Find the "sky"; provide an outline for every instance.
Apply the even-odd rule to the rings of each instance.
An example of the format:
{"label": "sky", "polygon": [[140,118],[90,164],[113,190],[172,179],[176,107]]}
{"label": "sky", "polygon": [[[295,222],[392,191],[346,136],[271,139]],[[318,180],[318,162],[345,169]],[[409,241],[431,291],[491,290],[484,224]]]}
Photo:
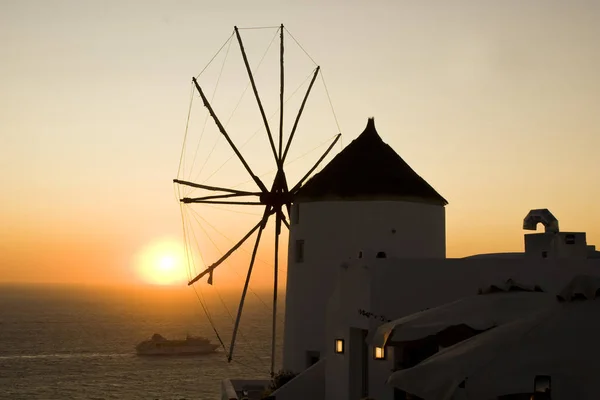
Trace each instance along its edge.
{"label": "sky", "polygon": [[[151,1],[1,0],[0,7],[0,177],[2,185],[0,216],[0,282],[116,283],[149,281],[142,271],[154,262],[167,269],[176,263],[182,241],[182,221],[172,182],[174,177],[196,177],[211,184],[244,184],[248,177],[235,160],[218,169],[233,153],[220,141],[212,152],[211,138],[219,136],[210,121],[203,129],[206,114],[196,94],[190,112],[191,77],[198,75],[232,33],[233,27],[285,26],[321,68],[335,113],[334,117],[322,81],[316,83],[295,141],[289,175],[296,179],[309,168],[339,129],[344,136],[332,155],[362,132],[368,117],[374,116],[379,134],[447,200],[447,256],[456,257],[485,252],[523,250],[522,220],[531,208],[549,208],[560,221],[561,230],[587,231],[589,244],[600,244],[600,213],[595,201],[600,195],[600,112],[600,43],[600,3],[593,0],[455,1]],[[234,40],[228,53],[222,52],[199,77],[221,115],[229,115],[248,81]],[[244,150],[259,173],[269,173],[272,160],[264,133],[252,136],[262,123],[249,91],[228,126],[237,144],[250,140]],[[209,237],[221,251],[259,219],[253,212],[199,209],[200,218],[219,230],[198,239],[208,262],[219,257]],[[294,42],[286,38],[286,93],[291,93],[311,72],[315,65]],[[277,45],[268,54],[256,77],[269,115],[277,112]],[[276,30],[242,30],[251,64],[255,67]],[[253,282],[259,286],[271,278],[272,234],[259,252],[260,264]],[[190,137],[207,132],[200,145],[186,147],[186,162],[178,174],[186,121]],[[229,265],[240,283],[245,273],[243,253]],[[285,126],[289,128],[304,89],[290,100]]]}

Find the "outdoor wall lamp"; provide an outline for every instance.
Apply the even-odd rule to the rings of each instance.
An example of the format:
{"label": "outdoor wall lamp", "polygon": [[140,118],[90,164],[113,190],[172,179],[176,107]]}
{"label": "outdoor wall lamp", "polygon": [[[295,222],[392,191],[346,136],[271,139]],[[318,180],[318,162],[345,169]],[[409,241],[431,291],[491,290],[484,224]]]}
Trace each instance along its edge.
{"label": "outdoor wall lamp", "polygon": [[335,353],[339,354],[343,354],[344,352],[344,340],[342,339],[336,339],[335,342]]}

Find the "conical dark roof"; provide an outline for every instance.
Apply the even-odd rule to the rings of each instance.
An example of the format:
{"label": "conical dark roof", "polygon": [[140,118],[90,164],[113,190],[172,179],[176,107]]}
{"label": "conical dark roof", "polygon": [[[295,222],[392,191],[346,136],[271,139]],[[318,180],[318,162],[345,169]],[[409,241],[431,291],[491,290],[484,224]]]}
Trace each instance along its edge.
{"label": "conical dark roof", "polygon": [[383,142],[375,128],[374,119],[370,118],[363,133],[345,148],[321,171],[306,182],[296,195],[295,201],[352,200],[401,200],[435,204],[446,205],[447,201],[439,194],[404,161],[390,146]]}

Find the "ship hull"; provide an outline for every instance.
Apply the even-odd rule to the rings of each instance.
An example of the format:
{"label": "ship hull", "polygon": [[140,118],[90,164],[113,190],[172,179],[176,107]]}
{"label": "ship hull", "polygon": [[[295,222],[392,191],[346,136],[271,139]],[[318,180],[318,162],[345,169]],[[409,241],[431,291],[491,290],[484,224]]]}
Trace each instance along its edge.
{"label": "ship hull", "polygon": [[200,347],[188,347],[166,346],[158,348],[152,348],[136,349],[137,355],[142,356],[175,356],[196,355],[200,355],[214,353],[219,346],[214,344],[211,344]]}
{"label": "ship hull", "polygon": [[200,337],[187,336],[185,340],[168,340],[159,334],[154,334],[151,339],[140,343],[135,347],[137,355],[148,356],[168,356],[191,355],[196,355],[207,354],[215,352],[219,345],[211,343],[208,339]]}

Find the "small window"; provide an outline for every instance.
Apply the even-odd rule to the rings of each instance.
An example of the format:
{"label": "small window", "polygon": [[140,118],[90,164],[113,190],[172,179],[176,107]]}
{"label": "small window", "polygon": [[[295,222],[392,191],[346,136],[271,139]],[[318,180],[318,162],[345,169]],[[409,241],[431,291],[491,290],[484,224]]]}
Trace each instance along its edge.
{"label": "small window", "polygon": [[363,255],[363,252],[361,251],[359,251],[358,258],[361,259],[362,259]]}
{"label": "small window", "polygon": [[386,253],[384,252],[379,252],[376,254],[376,258],[387,258],[386,255]]}
{"label": "small window", "polygon": [[575,244],[575,235],[571,234],[567,234],[565,238],[565,242],[567,245],[571,245]]}
{"label": "small window", "polygon": [[292,214],[291,218],[292,220],[292,224],[299,224],[300,210],[300,204],[293,204],[292,207]]}
{"label": "small window", "polygon": [[304,262],[304,240],[296,240],[295,253],[295,262],[300,263]]}
{"label": "small window", "polygon": [[547,251],[542,251],[541,255],[544,259],[548,257],[548,255]]}

